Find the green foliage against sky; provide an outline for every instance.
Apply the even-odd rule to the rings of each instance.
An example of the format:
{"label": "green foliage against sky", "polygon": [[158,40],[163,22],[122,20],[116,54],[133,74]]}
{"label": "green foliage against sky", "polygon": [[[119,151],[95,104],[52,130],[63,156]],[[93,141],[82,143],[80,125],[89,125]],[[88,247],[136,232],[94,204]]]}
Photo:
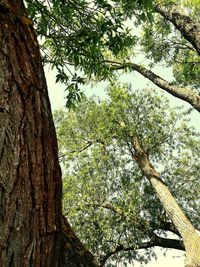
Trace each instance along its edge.
{"label": "green foliage against sky", "polygon": [[144,148],[149,154],[152,161],[161,173],[162,177],[194,223],[199,228],[198,193],[200,186],[198,177],[199,134],[187,125],[188,116],[179,109],[171,109],[168,102],[164,97],[146,90],[142,92],[136,91],[132,92],[130,87],[113,85],[108,90],[109,100],[103,101],[96,99],[84,100],[74,113],[61,110],[55,113],[55,119],[60,149],[60,158],[64,172],[64,212],[67,216],[81,238],[93,252],[102,260],[113,250],[120,247],[126,248],[128,252],[114,255],[113,259],[118,260],[122,257],[130,260],[134,258],[144,261],[153,256],[153,250],[149,250],[142,256],[135,251],[152,237],[157,229],[164,229],[169,220],[149,183],[145,180],[134,159],[134,152],[131,143],[131,138],[136,135],[141,141]]}
{"label": "green foliage against sky", "polygon": [[83,92],[80,91],[79,85],[84,84],[93,80],[111,79],[116,79],[116,74],[124,71],[128,72],[137,71],[137,68],[130,68],[129,63],[140,65],[138,61],[138,54],[142,53],[145,59],[143,67],[150,68],[159,64],[166,67],[171,67],[174,72],[174,83],[181,86],[187,86],[191,89],[199,90],[199,73],[200,65],[199,58],[195,49],[172,24],[156,11],[156,5],[160,4],[167,8],[171,9],[176,8],[180,12],[194,20],[194,23],[198,23],[199,17],[199,0],[193,1],[180,1],[176,7],[177,1],[126,1],[128,0],[114,1],[101,0],[91,1],[80,0],[72,1],[66,0],[60,1],[50,0],[46,1],[38,0],[27,0],[28,12],[32,19],[39,35],[42,39],[41,49],[45,63],[50,63],[52,67],[58,69],[57,82],[65,82],[68,96],[67,103],[67,107],[72,107],[83,98]]}

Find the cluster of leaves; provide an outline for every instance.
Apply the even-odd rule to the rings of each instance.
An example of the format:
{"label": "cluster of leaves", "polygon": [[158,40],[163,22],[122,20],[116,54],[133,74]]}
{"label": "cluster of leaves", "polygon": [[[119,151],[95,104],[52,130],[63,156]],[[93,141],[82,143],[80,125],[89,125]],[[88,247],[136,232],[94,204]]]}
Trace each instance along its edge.
{"label": "cluster of leaves", "polygon": [[[200,185],[198,179],[194,179],[199,171],[197,165],[199,152],[199,136],[187,123],[187,112],[182,112],[178,109],[170,109],[168,101],[163,97],[149,90],[132,92],[129,86],[112,85],[108,90],[109,100],[101,101],[94,99],[84,100],[75,112],[58,111],[54,114],[60,149],[60,158],[64,171],[64,212],[81,238],[88,246],[101,260],[118,247],[131,248],[129,252],[114,255],[112,260],[118,260],[123,257],[127,260],[136,259],[144,261],[144,256],[136,252],[144,240],[148,240],[156,229],[162,229],[162,224],[168,220],[161,205],[148,182],[143,176],[134,159],[134,150],[131,143],[132,136],[138,136],[153,162],[161,172],[163,178],[183,206],[190,217],[195,221],[195,225],[199,228],[198,217],[198,209],[199,199],[196,198]],[[149,250],[145,256],[147,261],[152,255],[153,251]]]}
{"label": "cluster of leaves", "polygon": [[[84,70],[84,75],[90,80],[92,75],[100,79],[110,78],[112,75],[107,64],[104,59],[104,53],[109,50],[113,55],[121,57],[126,55],[127,51],[136,43],[137,38],[131,35],[129,29],[123,25],[123,15],[119,8],[115,8],[110,1],[102,0],[93,2],[82,0],[73,1],[67,0],[62,1],[50,0],[46,1],[38,0],[35,1],[27,0],[27,10],[36,28],[38,35],[42,38],[42,42],[41,46],[44,62],[51,64],[52,68],[56,68],[58,72],[57,80],[66,84],[69,92],[68,100],[72,95],[71,102],[68,102],[68,106],[74,103],[74,99],[78,101],[78,96],[75,96],[76,91],[80,97],[77,85],[85,83],[85,78],[81,78],[79,74],[74,75],[74,69],[80,71]],[[73,64],[73,71],[71,68]]]}
{"label": "cluster of leaves", "polygon": [[133,1],[125,0],[121,0],[119,1],[115,1],[115,3],[122,11],[124,15],[124,18],[132,19],[133,16],[137,19],[136,24],[137,25],[146,21],[150,21],[150,23],[153,19],[152,13],[154,9],[153,4],[154,1],[152,0],[144,1],[146,0],[139,0]]}

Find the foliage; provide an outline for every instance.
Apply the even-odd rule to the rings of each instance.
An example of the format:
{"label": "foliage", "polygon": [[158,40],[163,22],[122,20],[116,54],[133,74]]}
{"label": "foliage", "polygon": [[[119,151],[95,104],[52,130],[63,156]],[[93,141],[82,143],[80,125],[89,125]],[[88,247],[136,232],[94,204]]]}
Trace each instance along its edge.
{"label": "foliage", "polygon": [[[27,7],[28,12],[33,21],[39,36],[44,39],[41,47],[43,54],[43,59],[45,63],[49,63],[58,71],[57,82],[63,82],[67,85],[66,89],[74,96],[79,84],[84,84],[86,76],[89,80],[93,74],[99,79],[106,78],[110,78],[112,75],[107,64],[104,59],[104,53],[109,50],[113,55],[121,57],[126,55],[128,49],[136,43],[136,37],[131,35],[129,29],[123,25],[123,13],[106,0],[93,2],[83,0],[71,1],[38,1],[27,0]],[[85,76],[81,77],[78,74],[74,75],[74,71],[72,71],[70,65],[74,66],[75,70],[84,71]],[[73,97],[71,101],[73,104]]]}
{"label": "foliage", "polygon": [[130,261],[134,258],[143,261],[150,259],[153,255],[153,250],[148,250],[143,257],[137,250],[145,240],[149,240],[156,229],[163,229],[163,224],[169,221],[161,205],[148,182],[144,179],[134,160],[134,151],[131,145],[131,137],[138,136],[154,164],[160,171],[164,180],[183,207],[185,211],[194,222],[195,226],[199,228],[198,213],[199,198],[197,198],[200,184],[196,178],[199,170],[198,164],[199,146],[199,136],[194,129],[188,126],[188,110],[184,112],[178,108],[171,109],[167,100],[152,90],[136,91],[131,91],[130,86],[121,86],[114,84],[108,89],[109,100],[103,101],[96,99],[84,100],[75,112],[57,111],[55,117],[60,149],[60,157],[64,172],[64,211],[81,238],[96,255],[101,259],[119,246],[130,248],[129,252],[114,255],[112,260],[118,260],[124,258]]}
{"label": "foliage", "polygon": [[[176,6],[176,1],[152,1],[136,0],[132,1],[124,0],[117,1],[97,0],[93,1],[79,0],[74,1],[68,0],[50,0],[46,1],[38,0],[27,0],[27,9],[29,14],[33,21],[39,36],[42,38],[41,48],[43,52],[44,63],[50,63],[52,67],[57,69],[58,73],[57,78],[57,82],[63,82],[66,84],[67,96],[67,107],[72,107],[83,98],[83,93],[80,92],[79,85],[89,82],[95,78],[97,80],[107,79],[112,80],[116,72],[115,62],[123,64],[130,61],[138,63],[138,51],[144,53],[146,64],[151,67],[157,64],[173,68],[174,74],[175,82],[181,85],[188,85],[192,88],[198,89],[199,83],[199,60],[193,48],[173,26],[172,24],[155,12],[155,4],[161,3],[167,6]],[[198,1],[188,1],[184,0],[179,3],[179,10],[187,13],[193,20],[198,21],[199,8]],[[127,68],[126,71],[133,71]],[[77,72],[76,76],[73,72]]]}

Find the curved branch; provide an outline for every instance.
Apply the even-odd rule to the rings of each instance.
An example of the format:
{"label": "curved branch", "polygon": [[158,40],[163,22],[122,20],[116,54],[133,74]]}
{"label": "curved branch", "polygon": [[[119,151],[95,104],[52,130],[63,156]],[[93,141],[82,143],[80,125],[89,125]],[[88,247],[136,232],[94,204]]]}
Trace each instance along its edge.
{"label": "curved branch", "polygon": [[190,42],[200,56],[200,25],[196,23],[188,16],[180,13],[177,6],[170,6],[170,8],[168,8],[162,5],[155,5],[155,10],[167,20],[171,22],[175,27],[178,31],[179,30],[182,35],[186,40]]}
{"label": "curved branch", "polygon": [[119,62],[116,62],[106,61],[111,64],[111,69],[115,70],[126,69],[130,69],[139,73],[143,76],[151,81],[156,85],[165,91],[176,97],[185,101],[192,105],[199,113],[200,111],[200,96],[196,93],[194,92],[190,89],[174,85],[157,75],[153,72],[149,70],[144,67],[134,63],[129,62],[124,64]]}
{"label": "curved branch", "polygon": [[168,248],[180,250],[185,251],[185,247],[182,240],[168,238],[164,238],[154,234],[154,236],[151,241],[153,247],[156,246],[158,246],[164,248]]}
{"label": "curved branch", "polygon": [[136,250],[152,248],[156,246],[164,248],[168,248],[180,250],[185,251],[185,248],[183,243],[181,240],[165,238],[164,238],[157,236],[159,235],[153,234],[151,239],[149,241],[141,243],[140,245],[136,246],[124,247],[126,246],[120,245],[118,246],[108,253],[103,256],[100,261],[100,267],[103,267],[108,259],[112,256],[120,252],[132,251],[136,251]]}

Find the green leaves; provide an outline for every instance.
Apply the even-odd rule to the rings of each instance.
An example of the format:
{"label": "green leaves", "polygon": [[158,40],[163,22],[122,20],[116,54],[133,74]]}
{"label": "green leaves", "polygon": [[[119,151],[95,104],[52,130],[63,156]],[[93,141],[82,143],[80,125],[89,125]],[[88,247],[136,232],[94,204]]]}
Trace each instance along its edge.
{"label": "green leaves", "polygon": [[[174,28],[170,22],[155,12],[155,1],[136,0],[132,1],[125,0],[115,1],[97,0],[92,2],[83,0],[71,1],[57,1],[27,0],[27,10],[42,41],[41,47],[44,63],[49,63],[58,70],[57,81],[65,84],[68,93],[66,95],[67,100],[66,107],[74,106],[83,98],[83,94],[80,89],[80,82],[73,82],[75,72],[81,79],[88,82],[93,81],[116,79],[116,69],[120,70],[119,64],[114,64],[121,61],[125,66],[127,61],[133,62],[138,61],[138,50],[143,53],[150,67],[160,64],[172,68],[174,75],[174,83],[189,87],[196,90],[199,86],[199,60],[193,48]],[[198,13],[199,9],[197,1],[181,1],[180,6],[189,13],[194,20],[198,20]],[[163,1],[162,5],[175,8],[176,1]]]}
{"label": "green leaves", "polygon": [[[197,210],[198,200],[196,191],[199,187],[199,181],[192,179],[198,174],[199,136],[195,130],[188,126],[187,119],[188,111],[181,112],[179,108],[171,109],[168,102],[163,95],[159,95],[153,90],[136,91],[126,85],[112,84],[108,89],[109,99],[102,101],[96,98],[82,101],[75,111],[58,111],[55,115],[55,120],[59,142],[60,158],[64,171],[64,194],[63,198],[64,210],[79,235],[93,252],[101,259],[119,246],[137,248],[151,236],[152,232],[163,227],[163,222],[168,222],[165,213],[152,188],[143,176],[135,161],[132,140],[133,136],[137,135],[153,163],[160,171],[163,179],[170,187],[173,193],[184,206],[189,215],[194,219],[197,226],[199,213],[193,214],[193,210]],[[125,258],[124,262],[137,256],[137,254],[124,254],[114,255],[114,259]],[[195,185],[192,190],[190,186],[193,181]],[[186,202],[190,203],[189,208],[185,207]],[[152,256],[151,252],[147,256],[147,260]],[[140,261],[145,260],[138,255]],[[181,185],[182,191],[178,190]]]}
{"label": "green leaves", "polygon": [[[137,40],[123,24],[123,18],[119,8],[106,1],[97,1],[92,4],[86,1],[80,0],[74,2],[68,1],[50,1],[45,2],[40,0],[35,1],[29,0],[27,2],[29,15],[33,20],[38,34],[42,39],[41,48],[45,63],[49,63],[58,70],[57,78],[57,82],[61,82],[65,84],[68,91],[67,100],[67,106],[75,105],[78,99],[82,98],[79,88],[80,81],[74,82],[74,72],[78,73],[77,76],[83,73],[84,77],[82,80],[86,78],[89,80],[93,77],[98,80],[103,79],[110,79],[113,75],[108,64],[105,61],[104,55],[108,52],[115,56],[126,56],[130,48],[134,46]],[[77,87],[77,94],[74,93]]]}

